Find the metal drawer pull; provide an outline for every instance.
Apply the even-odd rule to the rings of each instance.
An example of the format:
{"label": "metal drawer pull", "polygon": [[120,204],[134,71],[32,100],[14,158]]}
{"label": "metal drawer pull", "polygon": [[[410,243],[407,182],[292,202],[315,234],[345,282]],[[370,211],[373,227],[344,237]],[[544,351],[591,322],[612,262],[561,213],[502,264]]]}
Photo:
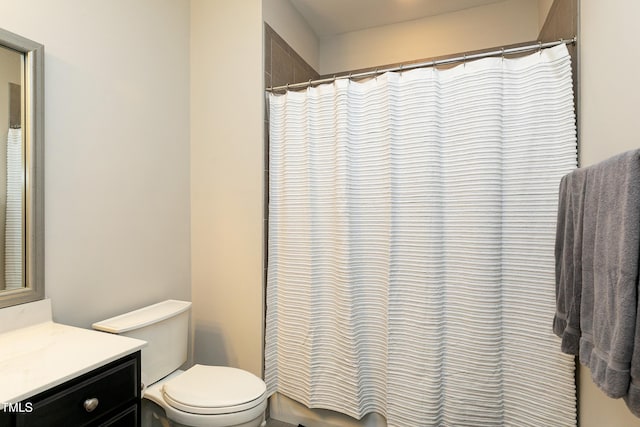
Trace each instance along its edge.
{"label": "metal drawer pull", "polygon": [[98,406],[99,402],[100,401],[96,398],[85,399],[83,406],[87,412],[91,412],[95,410]]}

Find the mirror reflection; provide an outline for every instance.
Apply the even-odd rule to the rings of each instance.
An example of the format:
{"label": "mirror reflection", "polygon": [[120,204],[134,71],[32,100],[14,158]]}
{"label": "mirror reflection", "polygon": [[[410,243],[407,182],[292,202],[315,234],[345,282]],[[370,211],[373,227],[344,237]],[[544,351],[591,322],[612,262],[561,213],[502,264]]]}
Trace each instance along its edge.
{"label": "mirror reflection", "polygon": [[39,300],[44,297],[44,47],[45,46],[0,28],[0,308]]}
{"label": "mirror reflection", "polygon": [[22,123],[24,114],[23,104],[24,100],[22,93],[24,70],[24,58],[22,53],[11,49],[0,46],[0,291],[20,289],[25,286],[24,271],[24,151]]}

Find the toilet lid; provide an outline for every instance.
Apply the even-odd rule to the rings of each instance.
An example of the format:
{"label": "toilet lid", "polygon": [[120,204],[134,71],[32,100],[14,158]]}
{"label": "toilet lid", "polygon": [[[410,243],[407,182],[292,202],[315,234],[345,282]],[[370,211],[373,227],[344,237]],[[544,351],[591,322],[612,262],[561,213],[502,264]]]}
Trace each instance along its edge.
{"label": "toilet lid", "polygon": [[192,368],[166,382],[163,387],[163,394],[165,401],[175,408],[186,412],[198,414],[222,414],[247,410],[260,404],[265,399],[266,385],[260,378],[246,371],[234,368],[217,366],[195,365]]}

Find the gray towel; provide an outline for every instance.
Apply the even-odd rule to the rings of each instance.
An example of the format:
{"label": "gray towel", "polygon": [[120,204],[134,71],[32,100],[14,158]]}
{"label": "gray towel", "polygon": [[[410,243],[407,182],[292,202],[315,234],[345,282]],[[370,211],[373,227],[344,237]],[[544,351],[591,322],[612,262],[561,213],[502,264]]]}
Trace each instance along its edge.
{"label": "gray towel", "polygon": [[562,178],[559,190],[559,201],[555,251],[556,269],[556,312],[553,323],[553,330],[555,334],[562,338],[561,349],[564,353],[578,355],[580,335],[580,310],[582,286],[582,248],[583,216],[586,180],[586,170],[578,169]]}
{"label": "gray towel", "polygon": [[640,413],[640,395],[635,387],[629,388],[632,381],[640,377],[640,347],[636,347],[634,356],[634,343],[638,341],[636,323],[638,319],[638,279],[640,235],[640,151],[635,150],[621,154],[587,169],[587,182],[585,195],[582,252],[582,284],[580,318],[581,339],[579,352],[580,362],[590,368],[593,381],[608,395],[615,398],[627,396],[627,403],[635,414]]}

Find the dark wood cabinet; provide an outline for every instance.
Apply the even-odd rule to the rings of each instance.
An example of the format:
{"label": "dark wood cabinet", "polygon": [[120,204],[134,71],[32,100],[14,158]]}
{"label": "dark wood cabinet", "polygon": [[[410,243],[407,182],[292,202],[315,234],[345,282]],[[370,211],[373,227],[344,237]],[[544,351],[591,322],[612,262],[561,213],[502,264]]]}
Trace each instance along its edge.
{"label": "dark wood cabinet", "polygon": [[27,399],[20,403],[23,404],[9,412],[0,413],[0,426],[17,427],[59,427],[74,426],[135,427],[140,425],[141,395],[140,360],[140,352],[138,351]]}

